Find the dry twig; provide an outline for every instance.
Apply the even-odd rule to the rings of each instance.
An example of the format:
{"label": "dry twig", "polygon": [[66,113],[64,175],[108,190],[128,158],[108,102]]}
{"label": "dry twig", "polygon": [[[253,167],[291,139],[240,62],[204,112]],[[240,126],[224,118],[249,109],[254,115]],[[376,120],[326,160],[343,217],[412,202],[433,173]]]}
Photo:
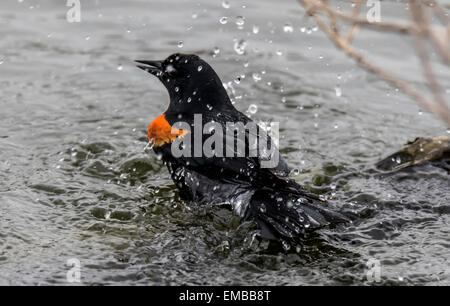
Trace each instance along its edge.
{"label": "dry twig", "polygon": [[[418,102],[425,108],[440,118],[450,127],[450,110],[445,100],[443,90],[430,63],[427,42],[431,42],[443,62],[450,66],[450,19],[445,7],[436,0],[402,0],[409,5],[411,18],[410,23],[389,22],[385,21],[375,22],[359,17],[362,4],[367,2],[363,0],[353,0],[354,6],[352,13],[343,13],[330,6],[328,0],[299,0],[309,15],[314,17],[317,24],[333,43],[338,48],[354,59],[363,68],[377,75],[402,91]],[[415,44],[416,51],[421,63],[423,72],[429,89],[432,94],[431,98],[421,91],[415,88],[411,83],[372,63],[352,46],[352,42],[360,27],[365,27],[376,30],[393,32],[413,36]],[[345,36],[339,32],[339,22],[344,22],[351,25],[349,33]],[[443,26],[440,27],[432,26],[429,19],[428,14],[434,14]]]}

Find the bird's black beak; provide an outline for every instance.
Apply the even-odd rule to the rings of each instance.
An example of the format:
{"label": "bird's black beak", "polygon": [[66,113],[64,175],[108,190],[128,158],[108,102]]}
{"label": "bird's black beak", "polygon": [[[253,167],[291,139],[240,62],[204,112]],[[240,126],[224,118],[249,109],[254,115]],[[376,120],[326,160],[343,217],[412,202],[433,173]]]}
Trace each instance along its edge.
{"label": "bird's black beak", "polygon": [[138,63],[137,67],[146,71],[156,76],[157,76],[161,75],[162,71],[162,61],[155,61],[139,60],[135,60],[136,63]]}

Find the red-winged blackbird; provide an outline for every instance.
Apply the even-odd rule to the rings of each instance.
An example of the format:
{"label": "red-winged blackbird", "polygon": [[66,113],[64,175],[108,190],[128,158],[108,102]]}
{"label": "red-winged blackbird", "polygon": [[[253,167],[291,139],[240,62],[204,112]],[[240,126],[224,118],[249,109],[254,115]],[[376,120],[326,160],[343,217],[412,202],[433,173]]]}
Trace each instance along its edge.
{"label": "red-winged blackbird", "polygon": [[[153,148],[156,153],[161,156],[169,171],[174,182],[178,188],[182,198],[198,203],[227,204],[244,220],[254,220],[259,227],[263,237],[272,239],[302,237],[306,231],[318,228],[331,223],[345,221],[344,217],[338,213],[332,212],[322,207],[326,203],[287,177],[289,173],[289,168],[275,147],[275,152],[279,156],[278,163],[274,168],[262,168],[262,163],[265,157],[259,149],[256,155],[250,156],[249,134],[245,133],[245,155],[229,156],[216,154],[212,156],[189,154],[182,156],[174,155],[172,146],[182,138],[191,137],[194,129],[199,127],[194,125],[195,116],[202,115],[202,124],[209,122],[219,123],[225,132],[227,123],[252,123],[252,119],[235,109],[220,79],[210,65],[196,55],[174,54],[161,61],[137,60],[138,67],[156,76],[167,88],[170,98],[168,109],[150,124],[148,131],[148,140],[154,144]],[[191,129],[177,129],[172,126],[178,122],[186,122]],[[269,136],[260,129],[257,135],[263,135],[264,140],[273,145]],[[201,134],[200,145],[204,144],[206,136]],[[225,138],[230,136],[223,136],[225,145]]]}

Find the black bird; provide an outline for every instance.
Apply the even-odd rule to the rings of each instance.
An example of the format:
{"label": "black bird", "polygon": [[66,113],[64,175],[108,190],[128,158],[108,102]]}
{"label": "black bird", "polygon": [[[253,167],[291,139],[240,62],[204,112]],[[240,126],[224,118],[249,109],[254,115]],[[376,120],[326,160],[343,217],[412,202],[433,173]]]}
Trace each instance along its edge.
{"label": "black bird", "polygon": [[[346,220],[341,214],[328,210],[322,206],[327,204],[317,196],[309,192],[288,177],[289,168],[276,149],[271,153],[279,156],[278,163],[274,168],[263,168],[262,163],[267,158],[262,151],[257,151],[256,155],[250,156],[249,132],[245,132],[245,156],[224,157],[218,156],[197,156],[186,154],[182,156],[175,156],[172,149],[176,142],[192,136],[198,122],[194,123],[196,115],[202,115],[202,124],[209,122],[219,123],[225,132],[227,122],[248,124],[254,122],[233,106],[221,81],[210,65],[196,55],[182,54],[177,53],[169,56],[166,60],[157,61],[137,60],[138,67],[156,76],[167,88],[170,98],[168,109],[150,124],[148,131],[148,140],[153,143],[153,150],[161,156],[180,192],[181,198],[198,203],[228,204],[244,220],[254,220],[260,229],[262,236],[269,239],[288,238],[301,238],[308,231],[322,227],[331,223],[342,222]],[[265,141],[273,146],[271,138],[260,128],[258,134],[258,141]],[[182,121],[187,123],[191,129],[175,128],[175,124]],[[237,145],[239,139],[233,139],[232,146]],[[200,142],[204,144],[206,135],[202,135]],[[223,144],[227,145],[225,138],[230,136],[223,136]]]}

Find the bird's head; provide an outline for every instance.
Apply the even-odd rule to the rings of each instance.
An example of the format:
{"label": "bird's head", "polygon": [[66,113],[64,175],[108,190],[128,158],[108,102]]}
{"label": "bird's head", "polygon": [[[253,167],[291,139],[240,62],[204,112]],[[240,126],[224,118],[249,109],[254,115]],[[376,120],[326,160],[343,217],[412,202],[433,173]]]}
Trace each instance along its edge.
{"label": "bird's head", "polygon": [[214,109],[218,110],[232,105],[220,79],[212,67],[198,56],[193,54],[183,54],[177,53],[171,55],[164,60],[136,60],[138,67],[156,76],[164,85],[167,89],[170,97],[170,103],[167,112],[172,113],[181,113],[185,114],[194,113],[202,113]]}

